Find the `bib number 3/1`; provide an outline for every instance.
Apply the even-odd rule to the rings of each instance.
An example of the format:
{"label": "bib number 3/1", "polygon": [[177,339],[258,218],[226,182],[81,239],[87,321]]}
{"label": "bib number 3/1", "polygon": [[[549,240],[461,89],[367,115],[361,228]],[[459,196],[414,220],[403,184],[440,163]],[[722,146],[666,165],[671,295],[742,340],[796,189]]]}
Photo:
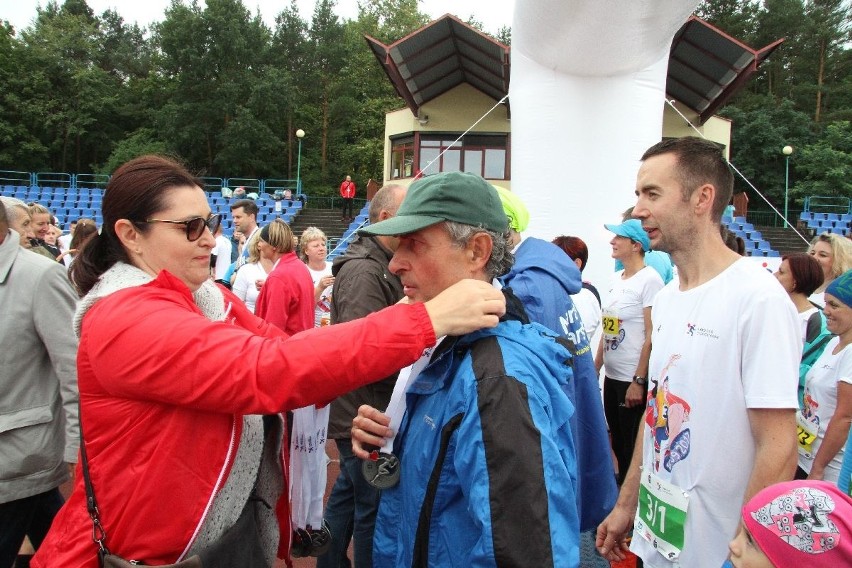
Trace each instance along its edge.
{"label": "bib number 3/1", "polygon": [[638,512],[635,522],[636,532],[647,541],[665,558],[672,561],[678,559],[684,544],[684,531],[689,497],[683,490],[650,473],[643,473],[640,486]]}

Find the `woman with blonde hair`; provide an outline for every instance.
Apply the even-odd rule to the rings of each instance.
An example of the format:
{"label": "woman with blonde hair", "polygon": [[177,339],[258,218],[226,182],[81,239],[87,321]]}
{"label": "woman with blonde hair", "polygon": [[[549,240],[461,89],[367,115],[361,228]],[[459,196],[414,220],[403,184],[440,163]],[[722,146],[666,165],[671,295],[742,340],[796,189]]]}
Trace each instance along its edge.
{"label": "woman with blonde hair", "polygon": [[330,323],[331,295],[334,278],[331,274],[331,265],[326,261],[327,255],[327,239],[325,234],[321,229],[311,226],[304,230],[299,240],[302,259],[308,267],[313,282],[315,303],[314,314],[314,322],[315,328]]}
{"label": "woman with blonde hair", "polygon": [[814,256],[821,266],[824,277],[822,284],[808,299],[822,309],[825,305],[824,294],[826,289],[832,281],[852,268],[852,241],[841,235],[830,233],[822,233],[813,239],[807,253]]}
{"label": "woman with blonde hair", "polygon": [[262,287],[256,303],[255,314],[291,335],[313,327],[314,300],[313,287],[310,275],[306,267],[295,254],[293,234],[288,224],[277,218],[261,229],[259,246],[262,257],[271,260],[274,265]]}
{"label": "woman with blonde hair", "polygon": [[271,258],[262,257],[260,250],[260,232],[256,231],[248,243],[248,261],[236,271],[232,287],[233,293],[244,302],[247,308],[254,314],[259,292],[274,264]]}

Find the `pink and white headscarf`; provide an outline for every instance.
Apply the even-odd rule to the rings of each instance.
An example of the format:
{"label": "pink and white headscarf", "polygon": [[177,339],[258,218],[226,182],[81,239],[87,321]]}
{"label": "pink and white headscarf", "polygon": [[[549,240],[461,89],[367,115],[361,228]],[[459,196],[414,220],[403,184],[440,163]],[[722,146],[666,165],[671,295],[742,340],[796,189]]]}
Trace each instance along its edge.
{"label": "pink and white headscarf", "polygon": [[844,494],[832,483],[820,481],[802,481],[780,483],[769,487],[756,494],[743,508],[743,519],[754,539],[769,559],[779,568],[788,566],[829,567],[852,566],[852,499]]}

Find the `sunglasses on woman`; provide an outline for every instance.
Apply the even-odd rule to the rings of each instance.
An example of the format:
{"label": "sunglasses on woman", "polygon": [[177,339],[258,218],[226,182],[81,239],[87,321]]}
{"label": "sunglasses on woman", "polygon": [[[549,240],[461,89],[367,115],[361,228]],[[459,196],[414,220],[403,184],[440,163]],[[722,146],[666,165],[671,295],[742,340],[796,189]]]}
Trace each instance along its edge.
{"label": "sunglasses on woman", "polygon": [[221,216],[218,214],[211,214],[208,218],[198,217],[183,221],[177,220],[149,219],[143,222],[150,223],[160,222],[184,226],[187,239],[191,242],[198,240],[203,234],[205,228],[209,229],[211,234],[215,234],[221,222]]}

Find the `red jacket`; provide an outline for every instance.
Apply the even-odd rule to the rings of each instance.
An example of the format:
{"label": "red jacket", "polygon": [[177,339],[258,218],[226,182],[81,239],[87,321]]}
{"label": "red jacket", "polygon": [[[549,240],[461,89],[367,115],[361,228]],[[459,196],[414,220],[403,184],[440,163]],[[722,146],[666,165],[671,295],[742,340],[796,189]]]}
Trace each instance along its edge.
{"label": "red jacket", "polygon": [[259,317],[281,329],[289,335],[314,327],[314,289],[312,279],[308,268],[293,252],[283,255],[268,276],[262,287],[256,302],[255,314]]}
{"label": "red jacket", "polygon": [[344,180],[340,187],[340,193],[341,197],[346,198],[354,198],[356,194],[356,186],[354,182],[350,181]]}
{"label": "red jacket", "polygon": [[[347,324],[312,329],[290,338],[250,313],[234,295],[224,292],[231,309],[225,322],[211,322],[198,309],[187,286],[164,271],[148,285],[121,290],[97,302],[84,317],[78,355],[78,377],[85,441],[107,546],[117,555],[155,565],[178,562],[190,547],[207,508],[226,479],[236,453],[244,414],[272,414],[316,403],[327,403],[337,396],[385,376],[416,359],[436,339],[424,305],[398,306]],[[72,495],[59,513],[32,563],[34,567],[97,568],[97,556],[86,506],[82,472],[78,464]],[[278,556],[286,555],[291,532],[286,492],[277,506],[282,546]]]}

